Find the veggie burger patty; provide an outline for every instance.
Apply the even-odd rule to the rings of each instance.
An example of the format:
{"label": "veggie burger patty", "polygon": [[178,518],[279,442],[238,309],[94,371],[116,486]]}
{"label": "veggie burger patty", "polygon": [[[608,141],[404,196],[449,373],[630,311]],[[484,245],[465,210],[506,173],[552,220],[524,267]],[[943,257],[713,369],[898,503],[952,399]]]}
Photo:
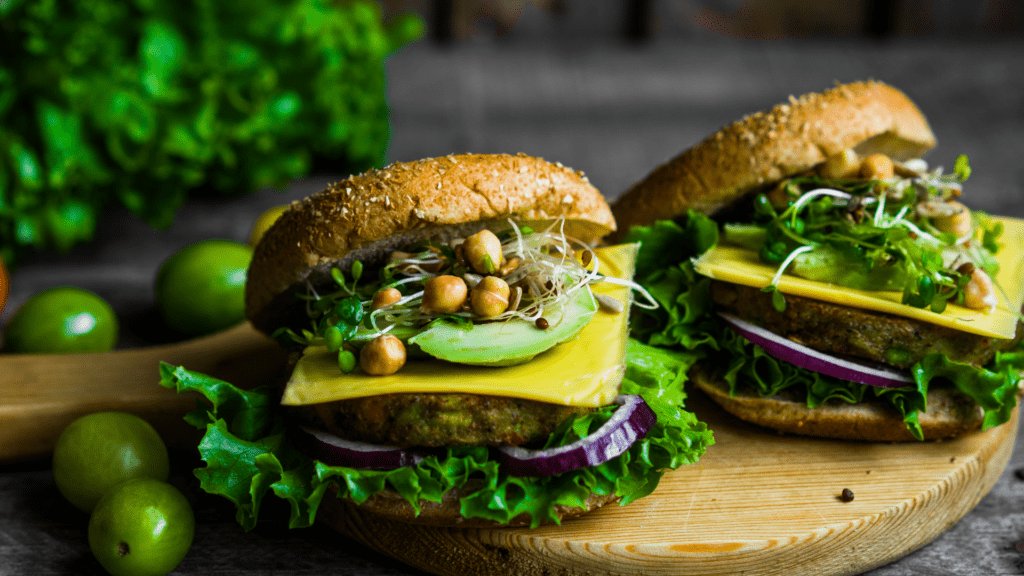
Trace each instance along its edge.
{"label": "veggie burger patty", "polygon": [[560,405],[518,398],[458,393],[401,393],[366,397],[302,406],[287,407],[288,414],[298,424],[329,432],[351,440],[403,447],[484,446],[515,446],[544,441],[562,421],[592,412],[591,408]]}
{"label": "veggie burger patty", "polygon": [[990,362],[997,352],[1013,349],[1024,335],[1024,330],[1018,330],[1014,339],[998,339],[970,333],[918,320],[791,295],[786,296],[788,305],[782,312],[773,307],[771,295],[753,287],[715,281],[711,287],[712,300],[721,308],[739,317],[799,343],[823,352],[886,364],[903,369],[910,367],[929,354],[937,352],[955,361],[981,366]]}

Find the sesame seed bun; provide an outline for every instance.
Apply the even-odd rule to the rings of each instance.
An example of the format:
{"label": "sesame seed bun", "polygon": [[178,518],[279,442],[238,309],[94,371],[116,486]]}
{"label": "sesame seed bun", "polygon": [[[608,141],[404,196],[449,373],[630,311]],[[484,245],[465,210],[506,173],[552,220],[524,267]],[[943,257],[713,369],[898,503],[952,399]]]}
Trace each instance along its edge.
{"label": "sesame seed bun", "polygon": [[428,239],[444,241],[473,233],[492,224],[502,223],[509,217],[526,220],[566,219],[566,234],[590,242],[616,229],[614,218],[602,195],[581,172],[526,155],[484,154],[463,154],[399,163],[347,178],[306,199],[294,203],[270,228],[255,249],[246,285],[246,314],[255,327],[267,333],[305,317],[301,302],[293,297],[294,290],[304,290],[307,281],[315,285],[328,280],[331,267],[347,270],[354,260],[375,261],[397,247]]}
{"label": "sesame seed bun", "polygon": [[622,236],[632,226],[680,216],[690,209],[710,215],[733,203],[748,192],[810,169],[823,162],[829,156],[850,148],[863,155],[879,152],[899,161],[919,157],[935,146],[936,140],[924,116],[915,104],[901,91],[877,80],[838,85],[833,89],[795,97],[766,111],[754,113],[723,128],[698,144],[659,166],[646,177],[632,185],[614,204],[613,211]]}

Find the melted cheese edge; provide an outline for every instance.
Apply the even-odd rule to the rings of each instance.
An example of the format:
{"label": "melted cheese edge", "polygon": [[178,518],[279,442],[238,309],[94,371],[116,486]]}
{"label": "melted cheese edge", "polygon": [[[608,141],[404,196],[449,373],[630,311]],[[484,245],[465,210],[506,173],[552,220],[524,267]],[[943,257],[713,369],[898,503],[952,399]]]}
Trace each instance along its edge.
{"label": "melted cheese edge", "polygon": [[[560,344],[521,365],[506,367],[482,367],[449,363],[438,360],[411,360],[400,370],[391,376],[369,376],[357,370],[347,375],[339,371],[336,354],[321,346],[308,347],[299,361],[283,393],[282,405],[306,405],[369,396],[396,393],[465,393],[513,397],[571,406],[599,407],[611,403],[617,396],[624,373],[631,289],[609,283],[591,285],[594,292],[614,297],[625,304],[625,311],[617,314],[598,309],[594,317],[575,339]],[[638,244],[626,244],[595,249],[600,272],[607,276],[632,280]]]}
{"label": "melted cheese edge", "polygon": [[[942,314],[901,304],[902,293],[897,291],[870,291],[858,290],[784,274],[777,285],[780,292],[834,303],[902,316],[985,336],[999,338],[1012,338],[1015,334],[1019,312],[1024,302],[1024,220],[1006,217],[993,217],[994,221],[1003,222],[1004,230],[1000,240],[1002,246],[996,257],[1000,266],[996,281],[1003,291],[996,289],[999,301],[995,310],[990,313],[950,304]],[[764,287],[769,285],[778,268],[762,262],[754,251],[732,246],[719,245],[704,253],[695,263],[695,270],[704,276],[723,281],[755,287]]]}

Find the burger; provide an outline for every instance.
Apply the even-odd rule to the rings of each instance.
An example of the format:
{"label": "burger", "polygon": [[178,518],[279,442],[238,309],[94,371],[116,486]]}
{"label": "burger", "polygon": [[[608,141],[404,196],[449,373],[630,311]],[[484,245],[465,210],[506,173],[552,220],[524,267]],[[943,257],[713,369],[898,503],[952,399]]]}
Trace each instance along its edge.
{"label": "burger", "polygon": [[642,244],[635,277],[663,307],[634,317],[634,332],[646,342],[688,354],[692,383],[732,415],[779,432],[833,438],[884,441],[945,438],[1007,422],[1015,405],[1022,360],[1021,306],[1024,301],[1023,221],[971,211],[961,200],[971,168],[962,155],[948,172],[921,159],[937,142],[922,112],[904,93],[880,81],[856,82],[801,96],[738,120],[663,164],[628,189],[612,206],[621,230],[613,236]]}
{"label": "burger", "polygon": [[616,229],[608,204],[582,173],[526,155],[463,154],[396,164],[350,177],[289,207],[256,245],[246,282],[246,313],[252,325],[287,346],[291,354],[278,387],[246,391],[183,367],[161,366],[162,386],[200,393],[207,400],[187,420],[207,431],[199,447],[206,466],[195,470],[204,490],[232,499],[244,528],[254,527],[262,501],[271,494],[291,504],[291,527],[309,526],[322,506],[331,518],[344,508],[393,520],[437,526],[536,526],[577,516],[614,502],[624,505],[653,491],[664,472],[695,461],[712,441],[711,432],[683,407],[684,367],[671,352],[627,339],[637,245],[597,246],[599,239]]}

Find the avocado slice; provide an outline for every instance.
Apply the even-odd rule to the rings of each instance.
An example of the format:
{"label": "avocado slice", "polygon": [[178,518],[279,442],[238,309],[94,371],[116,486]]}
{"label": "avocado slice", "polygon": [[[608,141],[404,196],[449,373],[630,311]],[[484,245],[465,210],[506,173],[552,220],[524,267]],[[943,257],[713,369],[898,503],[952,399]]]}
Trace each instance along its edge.
{"label": "avocado slice", "polygon": [[550,326],[546,329],[540,329],[534,323],[516,318],[507,321],[475,324],[470,327],[456,325],[442,320],[434,321],[426,330],[408,339],[409,343],[417,345],[422,351],[436,358],[456,363],[481,366],[510,366],[528,362],[540,353],[577,336],[590,321],[599,307],[588,286],[577,291],[559,310],[551,310],[544,315]]}

